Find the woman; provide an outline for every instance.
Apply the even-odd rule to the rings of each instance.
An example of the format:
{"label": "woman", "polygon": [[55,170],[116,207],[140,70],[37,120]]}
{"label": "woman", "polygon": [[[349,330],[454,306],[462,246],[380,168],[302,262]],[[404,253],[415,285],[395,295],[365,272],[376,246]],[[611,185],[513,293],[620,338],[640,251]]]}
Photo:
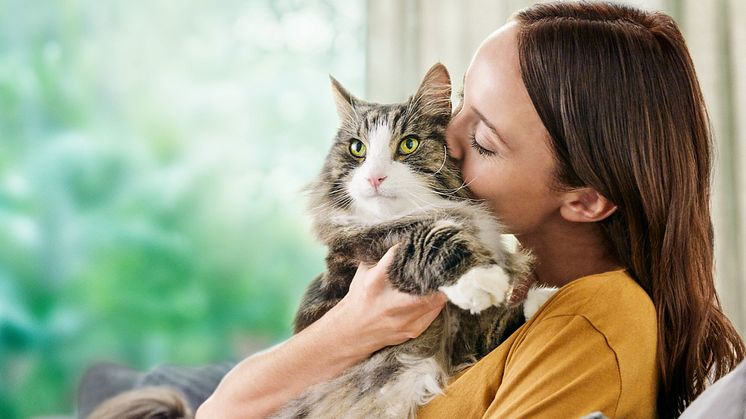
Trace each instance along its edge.
{"label": "woman", "polygon": [[[421,409],[419,417],[576,417],[598,410],[611,417],[675,417],[704,389],[709,379],[723,376],[744,357],[744,343],[720,309],[713,278],[713,241],[709,204],[710,192],[711,138],[702,95],[681,33],[668,16],[605,3],[553,3],[532,6],[515,14],[510,22],[488,37],[478,49],[465,76],[463,99],[448,130],[448,144],[474,194],[489,204],[523,246],[536,256],[535,282],[562,288],[533,318],[493,352],[456,378],[442,395]],[[279,346],[244,360],[227,374],[213,395],[198,409],[197,418],[264,417],[317,382],[330,379],[383,346],[400,343],[421,333],[439,313],[445,301],[440,293],[419,299],[393,290],[385,279],[391,250],[374,267],[360,266],[348,295],[319,321]]]}

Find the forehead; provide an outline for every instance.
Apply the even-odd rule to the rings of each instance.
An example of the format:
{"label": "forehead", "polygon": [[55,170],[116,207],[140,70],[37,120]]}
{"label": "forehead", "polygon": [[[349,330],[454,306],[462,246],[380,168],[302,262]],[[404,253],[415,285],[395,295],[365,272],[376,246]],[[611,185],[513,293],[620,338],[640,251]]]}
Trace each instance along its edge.
{"label": "forehead", "polygon": [[495,123],[512,120],[516,118],[522,118],[535,111],[521,78],[517,44],[518,25],[512,22],[505,25],[489,36],[480,46],[474,56],[465,76],[464,90],[469,102],[476,108]]}

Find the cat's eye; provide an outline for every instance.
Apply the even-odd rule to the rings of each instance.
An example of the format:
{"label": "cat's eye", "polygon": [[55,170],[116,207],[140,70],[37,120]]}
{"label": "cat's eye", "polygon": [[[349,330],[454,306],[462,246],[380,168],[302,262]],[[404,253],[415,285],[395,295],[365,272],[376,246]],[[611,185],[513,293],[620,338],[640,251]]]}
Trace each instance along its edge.
{"label": "cat's eye", "polygon": [[366,148],[365,144],[361,141],[357,139],[354,139],[350,141],[350,143],[349,150],[352,155],[360,158],[365,156],[366,152]]}
{"label": "cat's eye", "polygon": [[403,155],[407,155],[412,153],[418,149],[420,143],[418,139],[414,137],[410,136],[402,140],[399,144],[399,153]]}

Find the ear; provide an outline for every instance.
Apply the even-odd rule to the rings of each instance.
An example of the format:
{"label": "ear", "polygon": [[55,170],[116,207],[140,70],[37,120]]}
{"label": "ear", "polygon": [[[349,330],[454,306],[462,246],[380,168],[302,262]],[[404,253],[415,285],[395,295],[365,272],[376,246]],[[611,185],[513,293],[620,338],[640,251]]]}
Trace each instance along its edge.
{"label": "ear", "polygon": [[349,93],[334,77],[330,75],[330,80],[338,115],[341,121],[345,121],[355,115],[354,106],[358,99]]}
{"label": "ear", "polygon": [[587,187],[583,187],[565,193],[560,211],[561,216],[568,221],[579,222],[595,222],[600,221],[608,217],[617,210],[617,206],[594,189]]}
{"label": "ear", "polygon": [[431,67],[423,78],[419,87],[412,100],[419,100],[418,102],[423,104],[423,106],[434,107],[434,110],[445,111],[450,115],[451,113],[451,83],[449,74],[445,66],[441,63],[437,63]]}

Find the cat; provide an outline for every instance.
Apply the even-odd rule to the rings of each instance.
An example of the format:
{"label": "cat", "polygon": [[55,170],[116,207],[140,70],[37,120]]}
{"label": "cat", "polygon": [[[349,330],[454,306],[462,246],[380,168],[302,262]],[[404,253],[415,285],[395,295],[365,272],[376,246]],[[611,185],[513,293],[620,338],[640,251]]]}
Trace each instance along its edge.
{"label": "cat", "polygon": [[337,378],[313,387],[276,413],[273,418],[325,418],[414,417],[418,407],[439,394],[453,373],[487,354],[515,330],[553,293],[552,289],[535,288],[530,291],[532,307],[507,304],[513,284],[529,275],[531,258],[526,252],[508,250],[503,238],[503,228],[487,208],[471,199],[456,162],[448,154],[445,131],[451,116],[451,82],[446,68],[438,62],[427,72],[415,94],[404,103],[383,105],[363,101],[353,96],[332,76],[331,81],[340,122],[340,126],[320,174],[309,187],[316,236],[327,246],[326,271],[314,279],[306,291],[294,321],[296,334],[319,318],[343,298],[360,262],[374,264],[392,245],[399,244],[388,272],[389,281],[399,290],[420,296],[442,290],[450,302],[422,335],[399,345],[384,348]]}
{"label": "cat", "polygon": [[[395,289],[420,296],[441,290],[450,300],[424,333],[400,345],[385,347],[333,380],[313,386],[270,417],[275,418],[394,418],[415,417],[417,408],[441,393],[450,376],[489,353],[530,317],[556,290],[531,287],[525,303],[508,304],[514,286],[530,275],[531,257],[527,252],[509,250],[503,239],[503,228],[486,207],[471,198],[455,160],[449,156],[444,134],[451,116],[451,84],[447,69],[438,62],[426,73],[415,94],[401,104],[376,104],[355,98],[334,77],[330,77],[340,125],[320,174],[308,187],[315,235],[327,246],[326,271],[310,282],[294,319],[294,333],[298,333],[323,315],[344,297],[360,262],[375,264],[392,245],[399,244],[387,273]],[[147,403],[162,412],[172,406],[178,417],[191,417],[180,394],[156,389],[131,391],[108,403],[89,418],[104,419],[124,416]]]}

